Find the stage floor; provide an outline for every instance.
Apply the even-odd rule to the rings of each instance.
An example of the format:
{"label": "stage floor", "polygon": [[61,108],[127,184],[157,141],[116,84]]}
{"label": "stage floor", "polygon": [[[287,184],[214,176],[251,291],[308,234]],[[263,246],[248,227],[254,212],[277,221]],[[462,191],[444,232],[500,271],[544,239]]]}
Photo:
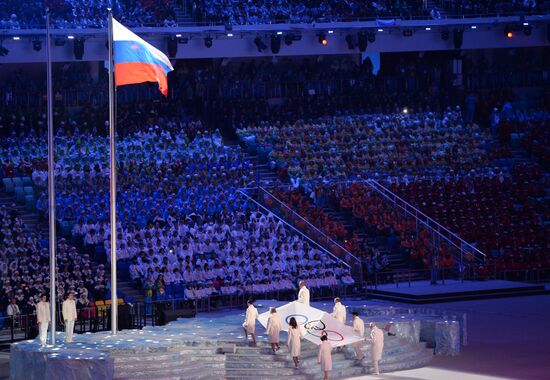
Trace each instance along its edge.
{"label": "stage floor", "polygon": [[519,282],[499,280],[471,281],[446,280],[435,285],[430,284],[428,280],[403,282],[398,285],[394,284],[388,284],[380,285],[370,291],[374,297],[394,301],[416,303],[447,302],[472,299],[493,298],[512,296],[520,296],[540,294],[544,294],[546,291],[544,284],[534,284]]}

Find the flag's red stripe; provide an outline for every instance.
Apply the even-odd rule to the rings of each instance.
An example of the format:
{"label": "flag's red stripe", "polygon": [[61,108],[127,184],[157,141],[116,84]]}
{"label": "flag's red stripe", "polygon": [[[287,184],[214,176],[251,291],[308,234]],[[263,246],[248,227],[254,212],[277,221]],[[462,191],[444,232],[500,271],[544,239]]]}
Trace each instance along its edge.
{"label": "flag's red stripe", "polygon": [[158,82],[159,89],[166,97],[168,94],[168,87],[167,76],[162,66],[157,64],[152,64],[141,62],[124,62],[124,63],[115,63],[115,82],[116,86],[148,82]]}

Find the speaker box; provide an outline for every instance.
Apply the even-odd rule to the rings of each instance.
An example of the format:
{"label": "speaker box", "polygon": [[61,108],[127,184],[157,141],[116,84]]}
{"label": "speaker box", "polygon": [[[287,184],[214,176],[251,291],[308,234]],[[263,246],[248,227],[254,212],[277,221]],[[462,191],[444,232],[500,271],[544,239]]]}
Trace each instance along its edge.
{"label": "speaker box", "polygon": [[179,318],[194,318],[196,315],[194,309],[177,309],[175,310],[164,310],[159,312],[159,316],[158,323],[160,325],[165,325],[169,322],[177,320]]}
{"label": "speaker box", "polygon": [[131,329],[132,325],[130,313],[130,305],[126,304],[122,305],[118,305],[118,330]]}

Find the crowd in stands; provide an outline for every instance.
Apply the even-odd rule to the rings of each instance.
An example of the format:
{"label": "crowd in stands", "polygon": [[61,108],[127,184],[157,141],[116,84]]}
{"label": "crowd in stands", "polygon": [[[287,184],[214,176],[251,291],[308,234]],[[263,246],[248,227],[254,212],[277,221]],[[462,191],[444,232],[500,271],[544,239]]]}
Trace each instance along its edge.
{"label": "crowd in stands", "polygon": [[[457,15],[466,14],[481,14],[540,13],[548,9],[548,2],[529,0],[478,1],[464,0],[440,1],[430,4],[430,10],[427,3],[419,0],[381,0],[369,2],[363,2],[355,0],[340,1],[330,0],[306,0],[298,2],[283,0],[270,1],[262,0],[237,1],[223,0],[196,0],[188,2],[188,12],[196,22],[221,23],[237,25],[249,24],[296,23],[327,22],[337,20],[349,21],[358,19],[393,18],[409,19],[414,16],[421,16],[439,19],[446,13]],[[3,0],[0,3],[0,29],[40,28],[45,26],[44,13],[47,7],[51,12],[54,26],[60,28],[105,28],[107,23],[106,8],[111,6],[111,2],[104,0],[48,0],[44,2]],[[118,20],[131,27],[144,26],[170,27],[177,26],[173,1],[167,0],[154,1],[150,0],[124,0],[113,2],[113,13]]]}
{"label": "crowd in stands", "polygon": [[[41,294],[46,294],[49,298],[49,286],[50,282],[48,241],[35,232],[30,232],[23,222],[14,204],[12,207],[0,206],[1,229],[0,234],[0,270],[1,274],[0,285],[2,289],[0,293],[0,314],[10,310],[13,315],[33,314],[37,303]],[[105,272],[105,265],[95,262],[86,254],[69,243],[64,239],[60,239],[57,246],[57,301],[62,302],[70,291],[75,291],[79,308],[85,308],[93,306],[94,300],[105,299],[106,293],[109,288],[109,282]],[[17,305],[17,308],[13,307],[7,308],[10,303]]]}
{"label": "crowd in stands", "polygon": [[523,133],[523,145],[532,158],[541,164],[546,171],[550,170],[550,115],[546,112],[538,112],[530,117],[516,121],[520,124],[519,130]]}
{"label": "crowd in stands", "polygon": [[158,224],[149,228],[123,230],[121,245],[129,246],[120,250],[133,260],[130,269],[132,279],[143,284],[147,295],[158,300],[175,297],[193,300],[215,295],[231,296],[244,294],[257,297],[278,293],[280,297],[290,297],[295,291],[295,278],[304,278],[316,294],[329,294],[334,287],[351,285],[354,281],[347,270],[325,254],[297,236],[292,236],[286,231],[282,222],[278,222],[272,216],[250,211],[230,214],[222,214],[215,218],[197,216],[172,223]]}
{"label": "crowd in stands", "polygon": [[401,182],[392,186],[393,191],[434,219],[459,235],[465,240],[474,244],[482,251],[494,258],[499,270],[504,269],[511,270],[550,266],[550,257],[547,256],[549,229],[545,223],[550,216],[544,200],[545,190],[548,186],[548,181],[538,167],[525,164],[517,164],[510,172],[495,168],[474,169],[465,175],[460,176],[452,173],[439,178],[418,179],[410,182]]}
{"label": "crowd in stands", "polygon": [[[236,191],[254,180],[254,173],[250,163],[245,160],[239,149],[224,146],[218,130],[212,133],[196,122],[174,124],[172,118],[161,122],[157,123],[120,137],[117,141],[118,171],[118,258],[128,265],[132,278],[142,286],[149,299],[159,300],[176,297],[199,299],[212,295],[259,294],[294,290],[294,278],[305,278],[315,293],[324,294],[335,285],[346,287],[354,282],[348,270],[322,252],[297,237],[289,235],[281,223],[252,212],[251,204]],[[107,138],[67,126],[68,130],[56,136],[56,216],[60,224],[62,234],[67,235],[94,262],[108,265],[109,239],[109,180]],[[37,209],[46,215],[48,204],[46,189],[47,177],[45,162],[46,148],[43,136],[28,135],[23,137],[14,135],[3,140],[4,176],[30,175],[39,191]]]}
{"label": "crowd in stands", "polygon": [[[362,179],[370,175],[391,179],[392,190],[499,261],[500,268],[523,268],[547,264],[545,217],[538,211],[545,183],[538,172],[520,166],[511,173],[482,169],[490,166],[495,135],[508,145],[511,133],[520,133],[530,155],[544,162],[547,155],[547,113],[527,114],[510,108],[510,104],[488,96],[490,104],[498,107],[482,128],[469,116],[468,106],[448,108],[449,98],[444,90],[431,87],[446,75],[431,70],[423,92],[407,91],[407,81],[427,68],[416,63],[390,65],[396,91],[363,94],[378,87],[371,64],[336,58],[325,62],[308,60],[271,63],[211,66],[195,71],[192,65],[179,67],[171,80],[176,93],[198,105],[205,123],[185,116],[178,101],[163,101],[151,106],[121,104],[118,111],[118,250],[122,268],[127,266],[133,279],[151,300],[178,297],[194,300],[216,295],[293,294],[296,278],[304,278],[315,293],[326,294],[331,286],[347,287],[354,283],[348,269],[302,238],[290,234],[274,217],[257,214],[253,205],[237,193],[237,189],[256,182],[256,174],[240,148],[225,146],[218,130],[206,127],[228,119],[230,126],[239,126],[239,135],[260,158],[268,159],[283,181],[289,177],[294,190],[276,194],[310,222],[363,260],[368,273],[389,268],[388,258],[371,248],[320,207],[328,203],[347,213],[355,223],[365,225],[383,235],[397,235],[399,247],[418,265],[431,266],[436,256],[440,267],[452,267],[456,264],[449,250],[433,251],[428,232],[397,213],[372,191],[360,184],[330,184],[336,180]],[[66,241],[60,241],[62,292],[73,289],[86,301],[103,298],[109,286],[104,268],[109,265],[109,197],[108,146],[105,107],[84,107],[77,112],[56,106],[56,154],[57,218]],[[43,217],[47,211],[45,114],[7,105],[0,113],[2,177],[31,177],[40,193],[37,206]],[[19,275],[11,270],[11,261],[6,261],[9,277],[2,306],[14,295],[22,299],[21,309],[43,289],[20,291]],[[74,81],[94,92],[106,83],[102,77],[94,84],[89,72],[66,66],[60,89]],[[26,249],[42,264],[46,259],[46,246],[36,235]],[[22,75],[12,78],[23,87],[36,85]],[[269,104],[266,82],[270,96],[280,91],[281,104]],[[20,220],[14,219],[6,227],[21,232]],[[333,77],[322,86],[315,87],[329,71]],[[299,90],[277,90],[299,82]],[[8,248],[2,259],[12,257]]]}
{"label": "crowd in stands", "polygon": [[56,28],[72,29],[107,28],[107,8],[112,8],[114,17],[124,24],[130,27],[146,26],[169,27],[177,25],[172,1],[168,0],[124,0],[118,1],[96,0],[49,0],[42,2],[24,0],[26,1],[2,0],[0,4],[0,29],[18,29],[45,28],[45,14],[46,8],[50,10],[52,26]]}
{"label": "crowd in stands", "polygon": [[298,121],[292,125],[288,123],[276,125],[265,123],[250,126],[238,131],[241,138],[267,156],[274,167],[288,175],[295,186],[309,185],[308,189],[313,189],[310,184],[361,177],[366,178],[368,174],[392,173],[411,174],[442,171],[449,168],[463,171],[486,164],[489,158],[487,152],[489,140],[488,133],[475,124],[464,124],[461,112],[458,108],[454,110],[448,109],[441,117],[431,112],[413,114],[409,113],[381,114],[327,118],[322,118],[315,121]]}
{"label": "crowd in stands", "polygon": [[[359,182],[351,184],[334,184],[329,187],[330,200],[336,208],[345,212],[360,225],[374,227],[377,235],[396,235],[399,239],[400,244],[406,255],[411,261],[411,265],[429,266],[433,257],[432,247],[429,241],[429,233],[424,229],[417,230],[414,219],[405,217],[394,208],[379,195],[365,184]],[[443,260],[451,260],[450,252],[440,254]]]}
{"label": "crowd in stands", "polygon": [[413,16],[423,16],[437,19],[442,17],[442,13],[448,13],[456,15],[465,14],[477,14],[484,15],[494,13],[532,12],[543,11],[548,5],[544,3],[532,0],[476,1],[463,0],[447,1],[437,1],[430,4],[431,9],[428,8],[428,3],[416,0],[407,1],[403,0],[381,0],[369,2],[363,2],[355,0],[342,1],[326,0],[309,0],[297,2],[286,0],[269,1],[261,0],[252,0],[244,2],[238,2],[226,0],[198,0],[193,2],[192,6],[194,18],[198,21],[221,22],[240,25],[245,24],[267,24],[287,22],[292,23],[305,23],[341,20],[345,21],[350,20],[394,17],[398,18],[407,19]]}
{"label": "crowd in stands", "polygon": [[[300,189],[287,190],[281,187],[275,186],[270,190],[273,196],[296,212],[302,217],[329,237],[341,244],[345,249],[359,259],[362,263],[363,275],[366,276],[375,272],[382,272],[390,269],[390,264],[387,255],[381,254],[378,248],[368,246],[364,239],[360,239],[354,232],[347,230],[343,222],[337,219],[330,214],[326,212],[322,206],[328,204],[329,197],[322,199],[325,196],[323,186],[317,186],[312,193],[308,195],[304,194]],[[307,230],[307,226],[299,220],[294,224],[302,230]],[[273,207],[277,205],[270,205]]]}
{"label": "crowd in stands", "polygon": [[227,0],[203,0],[195,2],[193,6],[196,18],[200,20],[218,22],[222,21],[237,25],[250,24],[266,24],[286,22],[293,23],[306,23],[337,20],[349,20],[369,17],[370,18],[381,16],[394,16],[406,18],[413,14],[427,14],[421,1],[392,1],[384,0],[369,2],[364,2],[353,0],[345,1],[323,0],[309,0],[297,2],[286,0],[278,0],[274,1],[258,0],[237,3]]}

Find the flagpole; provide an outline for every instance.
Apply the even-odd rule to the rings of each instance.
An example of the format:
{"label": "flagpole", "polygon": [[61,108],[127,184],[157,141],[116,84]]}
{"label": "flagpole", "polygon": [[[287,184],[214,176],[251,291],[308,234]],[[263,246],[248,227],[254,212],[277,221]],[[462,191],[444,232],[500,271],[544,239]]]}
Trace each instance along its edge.
{"label": "flagpole", "polygon": [[117,245],[116,203],[116,163],[115,140],[115,99],[114,76],[113,51],[113,24],[112,11],[109,7],[108,12],[108,33],[109,67],[109,131],[110,153],[110,233],[111,281],[111,325],[112,335],[117,335],[117,313],[118,309],[117,290],[117,264],[116,249]]}
{"label": "flagpole", "polygon": [[52,70],[51,55],[51,44],[50,17],[49,8],[46,11],[46,21],[47,39],[46,43],[47,49],[47,106],[48,128],[48,189],[49,211],[49,243],[50,265],[50,294],[51,344],[55,346],[56,334],[56,303],[57,299],[56,292],[56,223],[55,215],[56,207],[54,175],[54,143],[53,120]]}

